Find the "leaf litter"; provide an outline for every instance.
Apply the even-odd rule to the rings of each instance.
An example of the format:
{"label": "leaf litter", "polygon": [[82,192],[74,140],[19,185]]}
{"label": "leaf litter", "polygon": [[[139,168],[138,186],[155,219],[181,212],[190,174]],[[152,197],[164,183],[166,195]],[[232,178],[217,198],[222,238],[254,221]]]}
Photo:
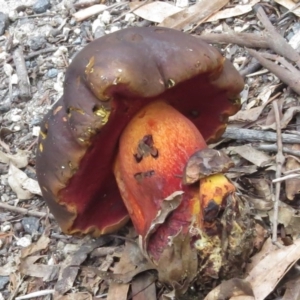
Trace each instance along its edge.
{"label": "leaf litter", "polygon": [[[206,292],[197,291],[202,299],[211,290],[206,299],[218,299],[222,297],[235,299],[269,299],[275,299],[279,293],[283,299],[296,299],[299,295],[299,276],[297,272],[299,256],[299,177],[299,144],[289,140],[289,135],[299,136],[299,95],[290,80],[297,80],[298,71],[297,59],[287,51],[278,52],[278,47],[286,48],[285,43],[298,49],[297,36],[299,32],[299,8],[292,0],[276,0],[270,5],[269,1],[210,1],[188,2],[188,6],[157,1],[141,3],[85,1],[81,0],[53,4],[47,13],[34,16],[31,3],[25,6],[20,0],[1,2],[4,13],[9,14],[10,24],[0,39],[0,61],[6,69],[1,73],[0,92],[0,185],[1,203],[5,204],[5,211],[0,205],[0,277],[9,277],[9,284],[0,290],[0,299],[27,299],[22,297],[44,297],[55,294],[56,299],[92,299],[96,297],[115,299],[155,299],[160,296],[164,299],[173,299],[175,294],[167,287],[159,285],[155,271],[144,262],[136,244],[125,239],[136,240],[130,225],[119,233],[126,241],[114,236],[98,240],[66,236],[62,234],[41,199],[34,171],[35,161],[36,135],[41,117],[58,98],[67,65],[77,51],[94,38],[133,25],[139,26],[160,25],[183,30],[204,38],[214,35],[214,44],[231,60],[245,78],[247,88],[243,94],[242,110],[230,119],[230,128],[236,128],[236,138],[224,139],[214,148],[226,152],[236,165],[227,172],[240,193],[250,204],[257,220],[255,249],[245,278],[227,280],[213,290],[213,285],[206,287]],[[12,61],[12,52],[17,45],[23,45],[33,99],[22,101],[19,96],[18,74]],[[281,176],[288,176],[282,183],[278,213],[278,238],[279,248],[271,242],[270,235],[273,225],[275,191],[273,182],[277,165],[275,154],[281,149],[285,158]],[[24,212],[44,213],[38,217],[42,230],[35,233],[26,233],[21,223]],[[271,28],[259,14],[255,6],[257,2],[262,5],[273,27],[284,36],[285,42],[274,38],[274,34],[269,34],[276,43],[275,47],[266,37]],[[287,138],[282,146],[269,142],[265,134],[276,131],[278,125]],[[239,135],[240,128],[254,130],[263,138],[255,142]],[[34,50],[27,41],[39,35],[46,39],[46,46]],[[276,122],[273,106],[275,100],[280,109],[280,123]],[[276,57],[264,52],[266,48],[275,51]],[[242,48],[249,47],[263,50],[258,53]],[[64,46],[65,51],[57,51],[55,59],[52,55],[60,46]],[[229,37],[234,39],[226,42],[221,40]],[[51,77],[51,72],[58,73],[57,77]],[[23,208],[22,213],[13,208]],[[260,39],[255,42],[255,34]],[[288,64],[295,62],[293,68]]]}

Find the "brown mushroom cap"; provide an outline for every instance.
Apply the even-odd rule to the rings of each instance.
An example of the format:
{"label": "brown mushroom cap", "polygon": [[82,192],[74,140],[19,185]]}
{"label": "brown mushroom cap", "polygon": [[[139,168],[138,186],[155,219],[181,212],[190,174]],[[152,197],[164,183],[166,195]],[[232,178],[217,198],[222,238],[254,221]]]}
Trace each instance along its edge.
{"label": "brown mushroom cap", "polygon": [[92,42],[77,55],[67,70],[64,87],[64,94],[44,118],[39,139],[36,164],[38,180],[46,201],[64,232],[69,234],[79,232],[85,233],[90,232],[97,235],[113,231],[121,227],[129,219],[119,193],[112,170],[120,135],[128,122],[143,106],[159,98],[169,103],[192,121],[201,132],[202,136],[209,142],[218,139],[224,131],[228,117],[239,109],[239,94],[243,87],[243,80],[229,61],[223,58],[217,50],[199,39],[175,30],[156,27],[150,28],[129,28],[110,34]]}

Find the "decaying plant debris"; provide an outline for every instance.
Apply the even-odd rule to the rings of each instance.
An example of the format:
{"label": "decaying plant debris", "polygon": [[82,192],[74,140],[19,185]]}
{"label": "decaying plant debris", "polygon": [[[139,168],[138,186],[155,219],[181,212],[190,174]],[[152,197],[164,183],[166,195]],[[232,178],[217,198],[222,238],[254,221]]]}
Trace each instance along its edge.
{"label": "decaying plant debris", "polygon": [[[188,290],[188,299],[215,299],[219,296],[227,297],[242,296],[248,299],[298,299],[299,276],[297,263],[299,258],[299,153],[300,136],[299,131],[299,54],[300,38],[299,5],[290,0],[266,1],[214,1],[203,1],[195,5],[187,1],[178,1],[174,4],[166,3],[165,11],[155,23],[144,11],[152,9],[152,15],[159,10],[163,11],[160,4],[144,2],[104,2],[87,0],[71,1],[50,1],[43,13],[38,10],[35,1],[14,1],[0,1],[5,16],[0,38],[0,62],[2,66],[0,76],[0,195],[0,299],[23,299],[27,296],[39,299],[90,299],[98,297],[110,299],[138,299],[143,296],[152,299],[173,299],[175,295],[173,290],[157,281],[157,275],[140,254],[136,242],[136,234],[130,225],[116,234],[93,240],[88,237],[78,238],[62,234],[55,221],[42,200],[35,176],[35,154],[40,123],[43,116],[59,98],[62,93],[65,70],[78,51],[95,38],[123,28],[134,26],[153,26],[161,24],[179,29],[202,38],[218,47],[224,56],[230,59],[245,79],[246,87],[242,93],[242,110],[231,118],[231,123],[222,140],[213,147],[226,153],[235,164],[226,174],[235,184],[241,201],[249,205],[256,220],[255,250],[244,277],[239,279],[235,278],[213,289],[217,282],[200,286],[196,281]],[[172,5],[177,15],[170,16],[170,9],[167,5]]]}

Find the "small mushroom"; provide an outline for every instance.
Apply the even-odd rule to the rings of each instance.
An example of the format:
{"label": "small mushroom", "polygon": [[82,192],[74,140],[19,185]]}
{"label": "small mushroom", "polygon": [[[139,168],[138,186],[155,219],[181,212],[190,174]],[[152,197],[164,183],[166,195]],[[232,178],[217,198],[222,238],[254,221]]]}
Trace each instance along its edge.
{"label": "small mushroom", "polygon": [[[229,61],[223,58],[217,50],[200,39],[172,29],[154,27],[150,28],[129,28],[110,34],[92,42],[77,55],[68,68],[65,79],[63,95],[44,118],[39,136],[36,165],[38,180],[42,190],[43,196],[62,229],[66,233],[90,233],[95,236],[114,231],[122,227],[133,213],[129,210],[129,215],[122,200],[113,171],[113,167],[118,151],[119,138],[132,118],[150,103],[159,102],[161,106],[168,105],[185,117],[195,128],[200,130],[203,140],[197,132],[200,141],[212,142],[218,139],[225,129],[228,117],[240,110],[239,94],[243,87],[243,80]],[[138,138],[138,143],[134,145],[132,157],[137,164],[147,158],[158,159],[161,154],[155,137],[146,134]],[[145,171],[135,172],[133,180],[138,183],[156,177],[158,171],[150,168]],[[192,144],[186,154],[186,161],[199,147]],[[148,225],[148,223],[135,226],[141,232],[145,232]],[[182,176],[183,164],[178,167],[178,177]],[[182,140],[183,132],[178,132],[177,139]]]}

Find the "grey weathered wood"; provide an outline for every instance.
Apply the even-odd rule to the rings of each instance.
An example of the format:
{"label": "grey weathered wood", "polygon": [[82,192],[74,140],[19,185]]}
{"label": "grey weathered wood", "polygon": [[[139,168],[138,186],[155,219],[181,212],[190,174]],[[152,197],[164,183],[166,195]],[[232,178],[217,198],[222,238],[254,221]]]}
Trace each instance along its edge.
{"label": "grey weathered wood", "polygon": [[[257,130],[238,128],[227,128],[225,132],[222,137],[223,138],[248,141],[255,142],[259,141],[270,142],[276,142],[277,140],[277,136],[275,132],[267,131]],[[283,132],[282,137],[282,142],[285,143],[296,144],[300,144],[300,137],[299,135],[289,134],[284,134]]]}
{"label": "grey weathered wood", "polygon": [[31,90],[27,70],[23,53],[22,49],[19,47],[14,51],[13,56],[14,63],[16,68],[16,72],[19,80],[18,84],[20,91],[20,98],[23,100],[29,100],[31,97]]}

